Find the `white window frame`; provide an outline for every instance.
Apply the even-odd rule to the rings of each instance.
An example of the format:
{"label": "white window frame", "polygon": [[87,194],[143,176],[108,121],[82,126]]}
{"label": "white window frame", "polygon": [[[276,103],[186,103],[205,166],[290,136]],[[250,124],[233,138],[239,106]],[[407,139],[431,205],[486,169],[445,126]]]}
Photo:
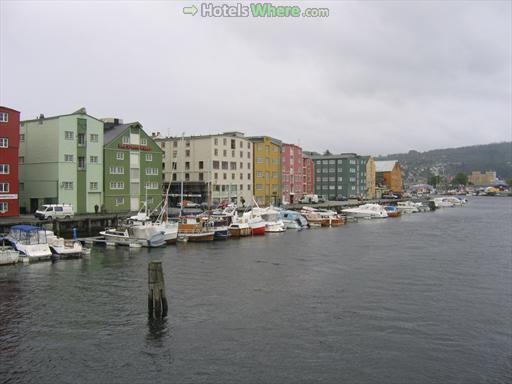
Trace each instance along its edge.
{"label": "white window frame", "polygon": [[115,206],[125,205],[124,204],[124,197],[116,197],[115,200]]}
{"label": "white window frame", "polygon": [[145,170],[145,174],[148,175],[156,175],[160,174],[158,172],[158,168],[146,168]]}
{"label": "white window frame", "polygon": [[73,162],[74,160],[74,155],[72,154],[64,154],[64,161],[67,162]]}
{"label": "white window frame", "polygon": [[124,167],[114,166],[112,167],[110,167],[109,172],[110,170],[110,174],[124,174]]}
{"label": "white window frame", "polygon": [[147,144],[147,138],[143,137],[141,138],[140,139],[140,144],[146,146]]}
{"label": "white window frame", "polygon": [[65,190],[73,190],[73,182],[68,181],[64,181],[63,183],[62,181],[62,188]]}
{"label": "white window frame", "polygon": [[151,153],[147,154],[145,154],[145,160],[148,161],[152,161],[153,159],[153,157]]}
{"label": "white window frame", "polygon": [[20,141],[23,142],[25,141],[25,135],[24,133],[20,133],[20,134],[19,138],[20,136]]}
{"label": "white window frame", "polygon": [[10,174],[10,165],[8,164],[0,164],[0,174]]}
{"label": "white window frame", "polygon": [[72,131],[67,131],[63,132],[65,133],[65,140],[74,140],[74,132]]}
{"label": "white window frame", "polygon": [[111,190],[120,190],[124,189],[124,182],[122,181],[111,181],[109,186]]}
{"label": "white window frame", "polygon": [[126,135],[122,137],[122,143],[125,144],[130,144],[130,136],[126,136]]}
{"label": "white window frame", "polygon": [[89,185],[89,189],[92,190],[98,190],[98,186],[99,186],[98,182],[90,182]]}
{"label": "white window frame", "polygon": [[124,160],[124,152],[116,152],[116,160]]}
{"label": "white window frame", "polygon": [[97,134],[90,134],[90,142],[95,142],[95,143],[99,142],[99,135]]}
{"label": "white window frame", "polygon": [[4,213],[8,212],[8,202],[0,202],[0,213]]}
{"label": "white window frame", "polygon": [[0,183],[0,192],[8,193],[9,191],[9,183],[5,182],[4,183]]}
{"label": "white window frame", "polygon": [[6,112],[0,112],[0,122],[7,123],[8,121],[8,113]]}
{"label": "white window frame", "polygon": [[98,162],[98,156],[90,156],[89,162],[92,164],[97,164]]}
{"label": "white window frame", "polygon": [[145,184],[145,189],[152,190],[157,190],[159,187],[159,183],[157,182],[150,181],[146,181]]}
{"label": "white window frame", "polygon": [[0,148],[8,148],[8,140],[9,142],[8,138],[2,138],[4,137],[0,138]]}

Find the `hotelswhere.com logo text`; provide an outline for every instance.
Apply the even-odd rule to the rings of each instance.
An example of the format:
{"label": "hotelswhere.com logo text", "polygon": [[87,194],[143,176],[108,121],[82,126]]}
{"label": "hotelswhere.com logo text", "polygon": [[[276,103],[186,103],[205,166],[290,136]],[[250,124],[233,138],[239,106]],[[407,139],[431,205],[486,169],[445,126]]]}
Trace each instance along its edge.
{"label": "hotelswhere.com logo text", "polygon": [[198,14],[202,17],[246,17],[277,18],[290,17],[294,18],[303,17],[313,17],[324,18],[329,16],[329,8],[307,8],[303,9],[299,6],[295,5],[274,5],[271,3],[253,3],[246,5],[239,3],[235,4],[201,3],[198,7],[195,5],[183,8],[183,13],[194,16]]}

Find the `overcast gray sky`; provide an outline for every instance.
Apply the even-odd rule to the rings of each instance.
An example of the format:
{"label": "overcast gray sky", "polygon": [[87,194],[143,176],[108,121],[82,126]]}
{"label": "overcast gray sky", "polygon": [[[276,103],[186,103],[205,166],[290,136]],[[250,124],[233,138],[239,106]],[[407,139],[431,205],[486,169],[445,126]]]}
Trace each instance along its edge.
{"label": "overcast gray sky", "polygon": [[[168,1],[0,1],[0,104],[20,110],[24,120],[42,113],[48,116],[69,113],[83,106],[95,117],[121,117],[126,122],[139,120],[148,132],[159,131],[169,135],[214,133],[237,130],[249,135],[269,135],[290,143],[300,144],[306,150],[379,154],[460,146],[512,140],[512,1],[358,1],[271,2],[277,4],[330,8],[328,18],[208,18],[183,14],[182,7],[202,2]],[[237,4],[227,1],[216,4]]]}

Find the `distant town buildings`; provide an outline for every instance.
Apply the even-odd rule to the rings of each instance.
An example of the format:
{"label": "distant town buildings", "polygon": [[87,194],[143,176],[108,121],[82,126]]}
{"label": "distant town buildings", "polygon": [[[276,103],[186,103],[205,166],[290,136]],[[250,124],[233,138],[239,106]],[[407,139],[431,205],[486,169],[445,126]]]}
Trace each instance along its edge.
{"label": "distant town buildings", "polygon": [[290,203],[295,203],[302,198],[304,191],[303,161],[302,148],[293,144],[282,144],[282,201]]}
{"label": "distant town buildings", "polygon": [[19,215],[18,198],[18,190],[19,186],[18,173],[18,161],[20,130],[19,132],[20,118],[20,112],[4,106],[0,106],[0,217],[15,216]]}
{"label": "distant town buildings", "polygon": [[491,185],[496,182],[497,178],[496,173],[495,171],[486,171],[485,173],[478,171],[473,171],[468,177],[468,182],[474,185],[484,186],[485,185]]}
{"label": "distant town buildings", "polygon": [[50,203],[63,203],[72,204],[77,213],[94,212],[96,206],[101,206],[103,198],[103,122],[87,114],[84,107],[72,113],[50,117],[42,115],[35,119],[21,121],[20,133],[19,164],[20,200],[20,211],[24,213],[34,212],[41,204]]}
{"label": "distant town buildings", "polygon": [[303,165],[303,194],[314,194],[315,189],[314,188],[314,162],[312,158],[313,152],[308,152],[302,151],[303,159],[302,161]]}
{"label": "distant town buildings", "polygon": [[387,187],[392,192],[397,193],[401,193],[403,190],[403,185],[400,164],[397,160],[391,160],[387,161],[375,161],[376,185],[380,187]]}

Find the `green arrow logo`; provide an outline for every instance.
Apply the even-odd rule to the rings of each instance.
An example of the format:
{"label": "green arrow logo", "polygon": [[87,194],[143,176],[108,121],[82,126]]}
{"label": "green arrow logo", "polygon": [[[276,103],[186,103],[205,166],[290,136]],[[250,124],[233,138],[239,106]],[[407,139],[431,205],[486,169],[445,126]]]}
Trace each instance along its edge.
{"label": "green arrow logo", "polygon": [[193,17],[198,11],[198,10],[196,6],[194,5],[190,7],[184,7],[183,9],[183,13],[186,14],[191,14]]}

